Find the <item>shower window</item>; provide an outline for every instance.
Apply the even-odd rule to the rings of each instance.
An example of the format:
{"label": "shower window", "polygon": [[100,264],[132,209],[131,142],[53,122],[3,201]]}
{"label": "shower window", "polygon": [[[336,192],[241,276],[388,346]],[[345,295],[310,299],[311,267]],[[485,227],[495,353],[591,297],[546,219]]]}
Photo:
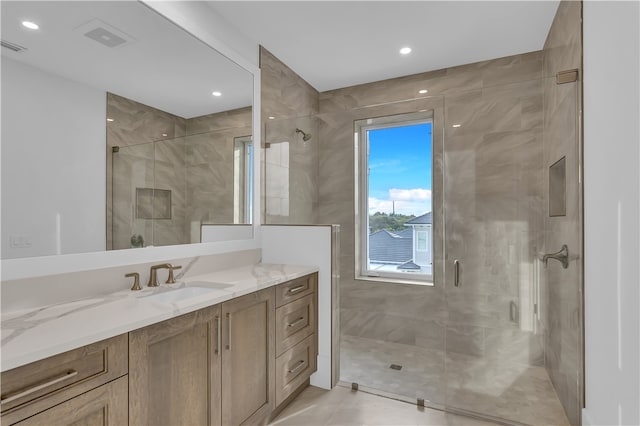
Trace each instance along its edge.
{"label": "shower window", "polygon": [[356,217],[358,224],[356,278],[428,284],[432,283],[433,271],[432,211],[431,207],[432,183],[432,118],[426,113],[413,113],[355,121],[356,148],[358,163],[356,177]]}

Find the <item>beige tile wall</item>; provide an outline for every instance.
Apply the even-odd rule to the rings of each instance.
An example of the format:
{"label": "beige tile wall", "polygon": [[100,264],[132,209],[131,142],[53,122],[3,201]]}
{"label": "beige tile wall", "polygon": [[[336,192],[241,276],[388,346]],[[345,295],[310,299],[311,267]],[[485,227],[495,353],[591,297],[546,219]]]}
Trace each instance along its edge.
{"label": "beige tile wall", "polygon": [[[579,425],[582,405],[582,394],[581,390],[583,353],[582,270],[582,189],[579,178],[580,150],[579,119],[581,82],[557,85],[555,81],[556,72],[579,68],[581,81],[582,40],[581,17],[581,2],[563,1],[559,7],[544,47],[544,73],[547,78],[544,82],[544,193],[544,252],[554,252],[559,250],[563,244],[567,244],[571,255],[571,261],[568,269],[563,269],[558,262],[551,261],[545,270],[543,310],[545,317],[545,365],[571,424]],[[562,157],[566,157],[566,216],[550,217],[548,213],[548,168]]]}
{"label": "beige tile wall", "polygon": [[[272,224],[311,224],[318,223],[318,156],[320,140],[317,129],[318,98],[319,94],[316,90],[266,49],[261,46],[260,51],[261,85],[261,114],[263,126],[262,140],[267,144],[262,153],[262,189],[263,223]],[[296,127],[312,135],[311,140],[304,142],[300,134],[295,134]],[[286,150],[289,158],[276,161],[274,156]],[[287,142],[287,148],[275,146]],[[268,159],[271,164],[264,162]]]}
{"label": "beige tile wall", "polygon": [[[183,244],[199,241],[199,223],[233,223],[233,166],[234,138],[252,135],[252,108],[248,107],[189,119],[182,118],[113,94],[107,94],[107,116],[115,121],[108,123],[107,136],[107,183],[108,187],[107,222],[108,249],[129,248],[132,234],[142,234],[146,244],[163,245]],[[148,220],[135,218],[135,187],[165,189],[171,191],[171,219]],[[120,152],[112,154],[112,146],[120,146]],[[114,156],[118,159],[112,164]]]}

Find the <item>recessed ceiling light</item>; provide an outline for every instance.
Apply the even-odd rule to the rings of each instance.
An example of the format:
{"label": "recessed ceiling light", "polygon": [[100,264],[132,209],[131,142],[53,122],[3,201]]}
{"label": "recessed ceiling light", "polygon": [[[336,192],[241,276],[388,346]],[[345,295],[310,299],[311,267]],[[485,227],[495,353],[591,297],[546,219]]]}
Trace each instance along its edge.
{"label": "recessed ceiling light", "polygon": [[404,47],[400,49],[400,53],[404,55],[411,53],[412,49],[409,47]]}
{"label": "recessed ceiling light", "polygon": [[212,91],[212,95],[216,97],[220,97],[222,95],[221,92],[217,91],[214,91],[213,93]]}
{"label": "recessed ceiling light", "polygon": [[420,89],[418,93],[423,94],[425,94],[429,91],[426,89]]}
{"label": "recessed ceiling light", "polygon": [[108,122],[112,122],[115,120],[111,118],[107,118],[106,121]]}
{"label": "recessed ceiling light", "polygon": [[461,127],[461,124],[456,124],[452,125],[453,128],[457,128]]}
{"label": "recessed ceiling light", "polygon": [[29,21],[22,21],[22,25],[26,28],[30,29],[31,30],[35,30],[39,29],[39,25],[33,22]]}
{"label": "recessed ceiling light", "polygon": [[275,117],[273,116],[269,116],[268,119],[271,120],[275,119]]}
{"label": "recessed ceiling light", "polygon": [[165,133],[162,134],[163,137],[167,137],[168,135]]}

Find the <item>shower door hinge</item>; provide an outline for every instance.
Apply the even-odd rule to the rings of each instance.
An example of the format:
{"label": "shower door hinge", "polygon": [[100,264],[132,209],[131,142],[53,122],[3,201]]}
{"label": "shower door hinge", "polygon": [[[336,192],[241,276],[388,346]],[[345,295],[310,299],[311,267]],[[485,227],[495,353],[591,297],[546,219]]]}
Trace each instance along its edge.
{"label": "shower door hinge", "polygon": [[576,82],[578,79],[578,69],[573,69],[571,70],[567,70],[558,72],[556,75],[556,84],[562,84]]}

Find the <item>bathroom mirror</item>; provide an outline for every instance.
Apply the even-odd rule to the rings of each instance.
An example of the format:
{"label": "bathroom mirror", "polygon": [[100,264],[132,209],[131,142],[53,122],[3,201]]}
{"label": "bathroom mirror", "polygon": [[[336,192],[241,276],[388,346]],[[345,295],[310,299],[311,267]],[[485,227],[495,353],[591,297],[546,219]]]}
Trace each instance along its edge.
{"label": "bathroom mirror", "polygon": [[252,120],[253,78],[252,74],[138,1],[109,2],[2,1],[2,61],[2,259],[7,259],[200,242],[203,224],[251,224],[252,196]]}

